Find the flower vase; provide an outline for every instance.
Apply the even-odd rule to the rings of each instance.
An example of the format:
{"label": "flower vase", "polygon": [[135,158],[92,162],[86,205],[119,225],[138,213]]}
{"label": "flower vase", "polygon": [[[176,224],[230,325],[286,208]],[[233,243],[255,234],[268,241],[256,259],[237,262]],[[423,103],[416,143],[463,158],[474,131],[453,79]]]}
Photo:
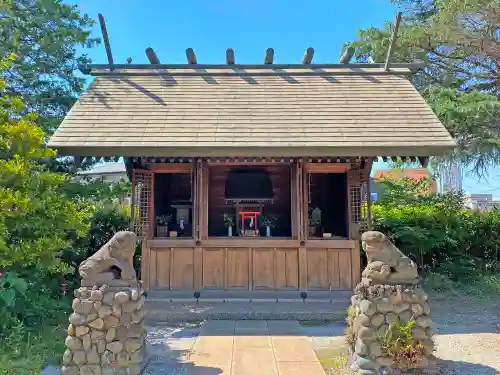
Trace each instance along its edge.
{"label": "flower vase", "polygon": [[160,225],[158,225],[157,228],[157,237],[168,237],[168,226]]}
{"label": "flower vase", "polygon": [[232,226],[229,226],[228,229],[228,237],[232,237],[233,235],[232,230]]}
{"label": "flower vase", "polygon": [[269,237],[271,236],[271,230],[270,226],[266,226],[266,236]]}

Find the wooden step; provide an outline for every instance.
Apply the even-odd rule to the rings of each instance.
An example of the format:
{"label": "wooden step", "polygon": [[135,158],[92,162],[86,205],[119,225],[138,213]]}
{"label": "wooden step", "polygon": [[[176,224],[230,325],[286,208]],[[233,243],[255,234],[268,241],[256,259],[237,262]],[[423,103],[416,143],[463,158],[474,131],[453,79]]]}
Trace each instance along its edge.
{"label": "wooden step", "polygon": [[208,320],[283,320],[316,321],[344,321],[346,314],[346,310],[349,304],[348,300],[325,303],[281,302],[198,302],[178,301],[174,302],[157,300],[152,301],[147,298],[146,303],[146,323],[151,324],[157,324],[177,322],[196,322]]}

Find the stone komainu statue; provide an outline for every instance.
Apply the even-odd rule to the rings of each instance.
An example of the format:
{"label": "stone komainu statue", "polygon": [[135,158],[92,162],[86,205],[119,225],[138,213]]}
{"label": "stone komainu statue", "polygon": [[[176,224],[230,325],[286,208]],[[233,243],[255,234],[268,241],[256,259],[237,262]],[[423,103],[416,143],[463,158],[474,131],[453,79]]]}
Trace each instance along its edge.
{"label": "stone komainu statue", "polygon": [[120,231],[115,234],[102,248],[79,265],[79,273],[82,279],[81,286],[100,286],[104,285],[115,286],[130,286],[137,285],[136,274],[133,265],[133,259],[135,251],[136,241],[136,236],[133,232],[125,231]]}
{"label": "stone komainu statue", "polygon": [[362,234],[362,246],[366,254],[368,262],[367,266],[362,273],[362,281],[366,284],[416,284],[419,282],[418,271],[416,264],[401,252],[397,248],[383,233],[375,231],[369,231]]}

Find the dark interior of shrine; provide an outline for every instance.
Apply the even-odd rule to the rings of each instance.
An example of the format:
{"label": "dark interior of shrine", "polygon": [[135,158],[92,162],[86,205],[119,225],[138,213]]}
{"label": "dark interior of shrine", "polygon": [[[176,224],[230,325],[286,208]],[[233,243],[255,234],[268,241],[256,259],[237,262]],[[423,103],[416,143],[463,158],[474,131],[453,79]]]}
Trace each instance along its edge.
{"label": "dark interior of shrine", "polygon": [[[291,237],[291,212],[290,169],[289,165],[275,165],[271,166],[214,166],[210,168],[209,188],[208,231],[209,236],[223,237],[232,236],[247,236],[262,237],[268,235],[275,237]],[[266,219],[271,222],[270,230],[266,230]],[[247,212],[255,212],[258,214],[247,216]],[[227,222],[228,217],[233,224]],[[227,228],[231,226],[231,231]]]}
{"label": "dark interior of shrine", "polygon": [[310,229],[309,234],[312,237],[323,237],[323,233],[331,233],[333,238],[348,238],[348,205],[347,182],[347,173],[311,173],[309,176],[309,206],[310,214],[315,208],[319,208],[321,219],[319,223],[313,223],[309,226],[315,229]]}
{"label": "dark interior of shrine", "polygon": [[191,173],[158,173],[154,175],[154,214],[156,227],[161,223],[161,219],[169,215],[171,219],[168,225],[168,230],[178,232],[175,234],[179,237],[192,237],[192,196]]}

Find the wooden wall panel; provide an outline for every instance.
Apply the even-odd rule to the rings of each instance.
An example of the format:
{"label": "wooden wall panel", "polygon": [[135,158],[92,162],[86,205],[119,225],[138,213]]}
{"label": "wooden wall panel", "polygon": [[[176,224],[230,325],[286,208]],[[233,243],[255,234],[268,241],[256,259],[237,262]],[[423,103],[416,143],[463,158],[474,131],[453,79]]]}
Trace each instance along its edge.
{"label": "wooden wall panel", "polygon": [[[246,290],[258,289],[277,290],[352,290],[359,281],[359,245],[317,240],[312,244],[300,247],[233,247],[161,247],[148,248],[143,244],[143,255],[141,271],[145,285],[148,289],[193,290],[205,289]],[[300,284],[300,265],[301,254],[303,254],[306,274],[304,284]],[[325,247],[320,246],[324,241]]]}
{"label": "wooden wall panel", "polygon": [[308,268],[308,289],[315,290],[341,290],[345,289],[350,290],[354,288],[353,277],[353,267],[356,267],[352,260],[352,255],[353,249],[333,249],[307,248]]}
{"label": "wooden wall panel", "polygon": [[297,290],[299,287],[298,283],[299,278],[298,271],[298,249],[275,249],[275,289],[292,289]]}
{"label": "wooden wall panel", "polygon": [[226,285],[228,289],[249,289],[249,252],[247,248],[237,248],[235,249],[227,249],[227,267],[226,274],[227,276]]}
{"label": "wooden wall panel", "polygon": [[171,258],[171,279],[170,284],[172,290],[190,290],[194,287],[193,283],[194,255],[194,248],[174,248],[170,250],[173,251],[173,255]]}
{"label": "wooden wall panel", "polygon": [[334,250],[329,250],[328,253],[328,264],[330,283],[330,289],[333,290],[340,289],[340,273],[338,272],[339,268],[339,252]]}
{"label": "wooden wall panel", "polygon": [[352,280],[352,270],[351,257],[350,251],[342,251],[338,253],[339,264],[338,262],[338,270],[340,282],[340,289],[353,289]]}
{"label": "wooden wall panel", "polygon": [[154,288],[157,287],[157,263],[158,265],[157,258],[157,251],[154,251],[154,248],[150,253],[150,257],[149,278],[149,282],[150,288]]}
{"label": "wooden wall panel", "polygon": [[154,251],[156,255],[156,287],[161,288],[170,288],[170,272],[171,256],[172,252],[170,249],[166,250],[162,249],[161,251]]}
{"label": "wooden wall panel", "polygon": [[208,249],[203,249],[203,278],[202,276],[203,283],[203,287],[209,289],[224,289],[224,279],[225,257],[225,249],[221,248],[213,248]]}
{"label": "wooden wall panel", "polygon": [[308,289],[317,290],[325,290],[329,289],[328,261],[328,249],[307,249],[307,258],[308,280]]}
{"label": "wooden wall panel", "polygon": [[254,289],[274,289],[274,249],[262,249],[254,248],[253,251],[253,285]]}

